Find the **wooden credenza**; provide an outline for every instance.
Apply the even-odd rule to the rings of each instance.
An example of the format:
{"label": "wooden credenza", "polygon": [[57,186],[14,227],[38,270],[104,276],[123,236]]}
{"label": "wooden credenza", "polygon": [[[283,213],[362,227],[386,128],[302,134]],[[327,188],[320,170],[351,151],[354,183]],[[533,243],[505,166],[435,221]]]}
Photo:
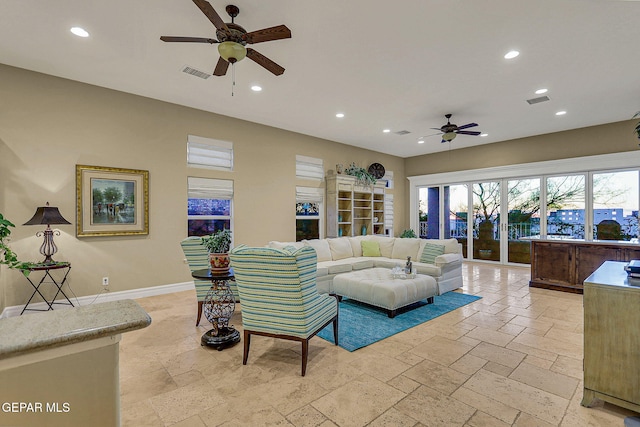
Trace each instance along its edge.
{"label": "wooden credenza", "polygon": [[606,261],[628,261],[634,259],[640,259],[640,245],[626,242],[610,241],[595,241],[549,239],[545,240],[531,240],[531,277],[529,286],[578,293],[583,293],[583,282],[587,277]]}
{"label": "wooden credenza", "polygon": [[640,413],[640,336],[637,331],[640,327],[640,279],[629,279],[624,269],[626,263],[607,261],[584,281],[584,389],[582,405],[590,407],[599,399]]}

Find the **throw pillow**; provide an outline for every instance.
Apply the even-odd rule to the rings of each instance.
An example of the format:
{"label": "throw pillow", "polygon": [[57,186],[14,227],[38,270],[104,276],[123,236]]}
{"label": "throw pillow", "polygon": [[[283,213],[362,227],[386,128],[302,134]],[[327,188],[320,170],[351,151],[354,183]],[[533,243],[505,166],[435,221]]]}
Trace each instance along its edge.
{"label": "throw pillow", "polygon": [[441,245],[438,245],[430,243],[426,243],[423,250],[420,258],[420,262],[428,264],[435,264],[435,258],[440,255],[444,254],[445,246]]}
{"label": "throw pillow", "polygon": [[364,241],[361,241],[362,252],[362,256],[367,257],[379,257],[381,256],[380,249],[378,242],[372,241],[362,240]]}

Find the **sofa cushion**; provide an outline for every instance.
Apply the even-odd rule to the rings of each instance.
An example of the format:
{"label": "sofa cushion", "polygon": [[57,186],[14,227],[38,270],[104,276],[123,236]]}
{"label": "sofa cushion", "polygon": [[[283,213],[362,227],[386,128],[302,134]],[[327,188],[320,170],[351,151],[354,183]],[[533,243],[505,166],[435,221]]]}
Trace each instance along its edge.
{"label": "sofa cushion", "polygon": [[344,261],[346,260],[333,261],[328,261],[318,262],[318,268],[322,267],[327,269],[329,275],[347,272],[352,271],[352,267],[351,263]]}
{"label": "sofa cushion", "polygon": [[372,240],[378,242],[380,249],[381,256],[391,258],[394,244],[395,238],[390,237],[374,236]]}
{"label": "sofa cushion", "polygon": [[347,261],[352,265],[352,270],[360,270],[374,267],[374,263],[373,259],[369,258],[357,257],[353,257],[355,258],[351,258]]}
{"label": "sofa cushion", "polygon": [[425,244],[428,243],[434,244],[441,245],[445,247],[445,253],[461,253],[459,242],[454,238],[448,239],[421,239],[421,246],[419,252],[419,257],[422,252]]}
{"label": "sofa cushion", "polygon": [[396,238],[393,247],[392,254],[391,258],[395,259],[399,259],[406,260],[410,256],[415,262],[418,258],[418,251],[420,247],[420,243],[419,239],[415,238]]}
{"label": "sofa cushion", "polygon": [[354,258],[355,257],[360,257],[362,256],[362,252],[361,241],[366,240],[370,240],[368,236],[355,236],[353,237],[348,237],[348,239],[351,245]]}
{"label": "sofa cushion", "polygon": [[427,242],[424,247],[424,248],[420,257],[420,262],[428,264],[435,264],[435,258],[440,255],[444,254],[445,250],[445,246],[431,243]]}
{"label": "sofa cushion", "polygon": [[380,257],[381,253],[379,244],[377,241],[369,240],[362,240],[361,242],[362,252],[362,256],[367,257]]}
{"label": "sofa cushion", "polygon": [[329,244],[332,260],[339,260],[353,257],[353,253],[351,245],[347,237],[343,237],[339,238],[333,238],[327,239]]}
{"label": "sofa cushion", "polygon": [[317,258],[318,262],[325,261],[331,261],[332,259],[331,252],[328,241],[325,239],[314,239],[310,240],[303,240],[303,244],[306,246],[309,246],[316,250]]}
{"label": "sofa cushion", "polygon": [[270,241],[267,245],[267,247],[277,249],[283,249],[287,246],[292,246],[298,249],[302,248],[304,246],[303,242],[288,242]]}

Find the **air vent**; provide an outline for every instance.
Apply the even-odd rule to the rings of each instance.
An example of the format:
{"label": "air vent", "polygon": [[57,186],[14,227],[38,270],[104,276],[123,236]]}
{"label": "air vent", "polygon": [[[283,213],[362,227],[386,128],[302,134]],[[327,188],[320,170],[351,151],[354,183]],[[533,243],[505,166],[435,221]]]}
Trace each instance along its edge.
{"label": "air vent", "polygon": [[395,132],[395,134],[400,135],[405,135],[411,133],[410,131],[406,130],[403,130]]}
{"label": "air vent", "polygon": [[528,99],[527,102],[531,105],[543,102],[549,101],[551,99],[547,96],[543,96],[536,98]]}
{"label": "air vent", "polygon": [[191,67],[187,66],[185,66],[182,70],[182,72],[201,78],[206,80],[207,79],[212,76],[211,75],[211,74],[206,73]]}

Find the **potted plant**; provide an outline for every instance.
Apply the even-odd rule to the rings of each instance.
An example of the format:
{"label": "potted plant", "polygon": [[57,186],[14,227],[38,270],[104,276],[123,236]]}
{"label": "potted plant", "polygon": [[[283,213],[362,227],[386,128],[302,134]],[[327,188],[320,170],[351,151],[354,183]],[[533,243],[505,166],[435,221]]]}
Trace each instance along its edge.
{"label": "potted plant", "polygon": [[18,260],[16,255],[7,244],[5,240],[10,236],[11,232],[10,227],[15,227],[15,225],[8,220],[4,218],[0,212],[0,265],[4,264],[10,268],[23,270],[23,274],[28,275],[28,271],[22,269],[32,263],[22,262]]}
{"label": "potted plant", "polygon": [[365,169],[360,167],[357,167],[353,161],[348,168],[345,169],[345,173],[355,177],[357,183],[364,186],[367,185],[372,185],[376,183],[376,178],[372,175]]}
{"label": "potted plant", "polygon": [[228,253],[230,249],[231,241],[231,231],[227,229],[223,229],[216,232],[209,236],[202,237],[202,242],[206,249],[208,250],[211,267],[211,271],[214,273],[223,273],[229,271],[229,265],[230,261]]}
{"label": "potted plant", "polygon": [[417,236],[415,232],[411,229],[406,229],[401,233],[399,237],[402,238],[417,238]]}

